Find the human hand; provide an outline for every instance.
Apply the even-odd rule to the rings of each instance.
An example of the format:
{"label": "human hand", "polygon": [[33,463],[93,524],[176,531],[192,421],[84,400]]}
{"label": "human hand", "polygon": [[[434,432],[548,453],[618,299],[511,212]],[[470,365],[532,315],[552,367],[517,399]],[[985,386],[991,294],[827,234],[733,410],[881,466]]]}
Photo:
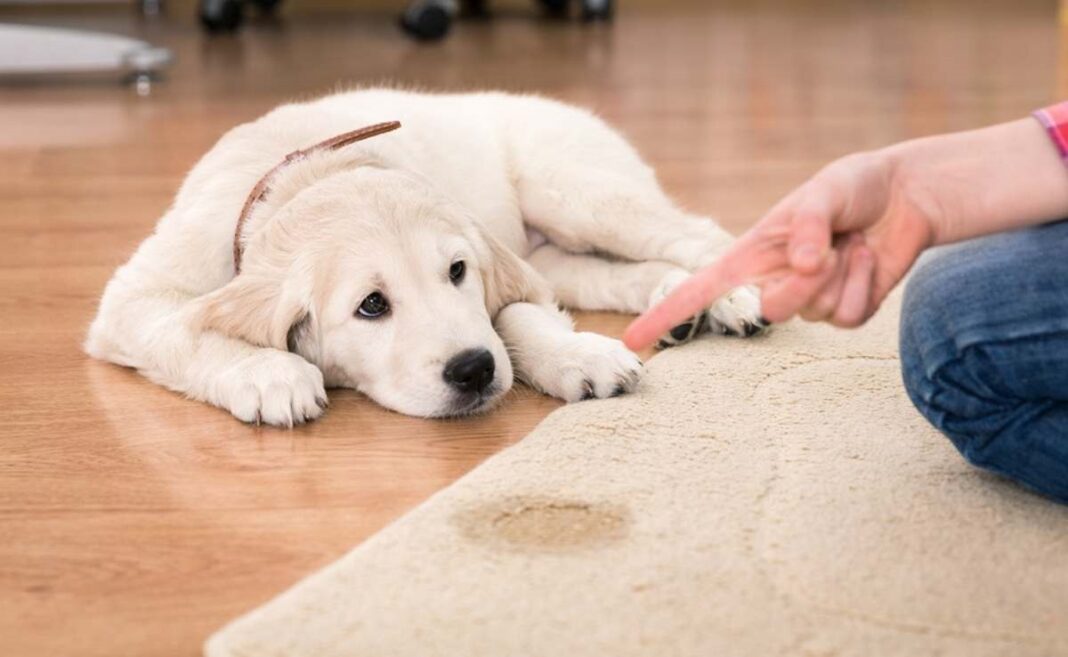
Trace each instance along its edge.
{"label": "human hand", "polygon": [[762,287],[762,308],[765,319],[778,323],[798,314],[811,321],[822,320],[843,327],[858,326],[872,316],[886,296],[910,268],[921,251],[930,245],[943,208],[918,180],[911,179],[898,165],[892,150],[852,155],[835,161],[782,200],[715,263],[691,277],[660,304],[633,322],[624,335],[624,342],[630,349],[640,349],[655,341],[662,334],[738,285],[757,284]]}

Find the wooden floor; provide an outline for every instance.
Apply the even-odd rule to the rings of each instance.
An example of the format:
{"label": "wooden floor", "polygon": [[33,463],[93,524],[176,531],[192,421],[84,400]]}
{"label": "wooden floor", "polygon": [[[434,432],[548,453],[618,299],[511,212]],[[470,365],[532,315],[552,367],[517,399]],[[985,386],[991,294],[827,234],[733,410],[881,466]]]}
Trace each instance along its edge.
{"label": "wooden floor", "polygon": [[[1065,93],[1054,2],[916,3],[650,3],[625,9],[612,27],[537,22],[517,11],[495,23],[464,24],[442,45],[418,46],[398,35],[390,13],[302,14],[277,23],[255,22],[236,38],[204,39],[187,15],[142,24],[123,9],[85,13],[0,10],[0,19],[82,25],[143,35],[174,48],[179,58],[170,78],[146,99],[114,84],[79,81],[62,87],[28,82],[0,88],[0,406],[5,416],[0,428],[0,652],[7,656],[190,656],[210,631],[336,557],[529,430],[558,403],[521,389],[490,416],[460,421],[423,421],[391,414],[348,392],[336,392],[327,418],[292,431],[244,426],[218,410],[182,399],[121,368],[88,360],[78,346],[105,280],[151,229],[185,172],[224,130],[285,100],[383,81],[441,89],[499,88],[538,91],[592,107],[627,133],[657,168],[667,188],[686,206],[719,216],[730,229],[741,230],[790,187],[834,156],[925,133],[970,127],[1018,116]],[[618,335],[627,319],[605,315],[582,317],[583,326]]]}

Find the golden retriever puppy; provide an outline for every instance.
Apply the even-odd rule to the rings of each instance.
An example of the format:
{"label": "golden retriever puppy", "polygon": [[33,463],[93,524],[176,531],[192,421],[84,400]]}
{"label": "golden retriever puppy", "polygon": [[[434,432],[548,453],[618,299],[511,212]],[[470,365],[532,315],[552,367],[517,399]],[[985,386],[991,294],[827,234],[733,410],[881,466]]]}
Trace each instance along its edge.
{"label": "golden retriever puppy", "polygon": [[[634,390],[642,363],[617,340],[577,331],[559,306],[638,313],[660,298],[691,271],[711,261],[731,239],[709,219],[684,214],[664,195],[652,171],[625,140],[588,112],[543,98],[492,93],[442,95],[367,89],[281,107],[226,134],[189,174],[155,231],[108,283],[85,345],[90,355],[139,370],[153,382],[228,410],[240,420],[288,426],[319,417],[327,405],[326,387],[351,387],[398,412],[429,417],[462,415],[491,409],[517,378],[543,392],[568,401],[607,397]],[[664,338],[667,346],[705,330],[749,336],[763,328],[756,292],[742,287]]]}

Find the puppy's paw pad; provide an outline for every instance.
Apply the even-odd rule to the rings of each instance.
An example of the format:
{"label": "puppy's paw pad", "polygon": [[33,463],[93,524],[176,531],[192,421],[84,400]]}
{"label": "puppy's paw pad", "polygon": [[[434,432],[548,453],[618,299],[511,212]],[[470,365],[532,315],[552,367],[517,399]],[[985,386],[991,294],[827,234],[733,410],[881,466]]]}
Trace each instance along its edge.
{"label": "puppy's paw pad", "polygon": [[245,359],[221,375],[218,384],[218,404],[227,409],[238,419],[250,423],[291,427],[317,418],[322,415],[328,404],[321,371],[297,355],[279,351],[263,350]]}
{"label": "puppy's paw pad", "polygon": [[710,325],[712,332],[720,334],[745,337],[752,337],[765,331],[769,325],[761,314],[760,295],[759,289],[753,286],[745,286],[734,289],[715,303],[709,311]]}
{"label": "puppy's paw pad", "polygon": [[[658,340],[656,345],[657,349],[664,349],[680,345],[693,339],[701,334],[708,326],[708,317],[706,312],[702,311],[691,318],[676,326]],[[649,303],[650,308],[658,304],[680,284],[690,276],[688,271],[677,269],[666,274],[650,296]]]}
{"label": "puppy's paw pad", "polygon": [[700,335],[707,328],[708,322],[708,313],[703,311],[689,320],[676,326],[667,334],[660,338],[656,345],[657,349],[664,349],[674,347],[689,341]]}

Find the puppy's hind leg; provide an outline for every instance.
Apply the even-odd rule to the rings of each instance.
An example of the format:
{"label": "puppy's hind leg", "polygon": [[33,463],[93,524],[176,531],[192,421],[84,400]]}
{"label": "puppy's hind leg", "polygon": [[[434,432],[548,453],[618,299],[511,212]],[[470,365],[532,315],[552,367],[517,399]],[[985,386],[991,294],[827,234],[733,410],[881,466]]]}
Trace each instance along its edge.
{"label": "puppy's hind leg", "polygon": [[[651,177],[629,176],[577,167],[532,176],[527,180],[539,182],[520,185],[520,197],[525,221],[570,251],[606,253],[633,261],[656,261],[673,263],[685,271],[693,271],[712,263],[734,239],[710,219],[690,215],[676,208]],[[749,337],[762,331],[767,325],[760,312],[759,291],[750,285],[733,290],[711,305],[706,323],[716,333]],[[675,272],[669,280],[665,280],[654,302],[658,301],[685,277]]]}
{"label": "puppy's hind leg", "polygon": [[688,214],[677,209],[652,178],[648,180],[584,167],[572,166],[531,174],[521,179],[519,187],[521,207],[524,221],[546,235],[550,241],[571,252],[601,252],[633,261],[669,261],[689,271],[710,264],[734,239],[712,220]]}
{"label": "puppy's hind leg", "polygon": [[550,243],[538,248],[527,257],[527,261],[550,283],[556,296],[566,307],[582,310],[599,310],[639,314],[648,307],[650,296],[664,278],[671,272],[687,273],[674,264],[657,261],[636,262],[613,260],[595,255],[570,253]]}
{"label": "puppy's hind leg", "polygon": [[[689,276],[689,272],[671,263],[656,261],[637,262],[610,260],[599,256],[569,253],[552,244],[546,244],[528,256],[528,261],[551,285],[557,298],[568,308],[583,310],[601,310],[638,314],[658,302],[676,285]],[[691,319],[676,326],[658,343],[661,348],[677,345],[696,337],[708,327],[708,314],[704,310]]]}

